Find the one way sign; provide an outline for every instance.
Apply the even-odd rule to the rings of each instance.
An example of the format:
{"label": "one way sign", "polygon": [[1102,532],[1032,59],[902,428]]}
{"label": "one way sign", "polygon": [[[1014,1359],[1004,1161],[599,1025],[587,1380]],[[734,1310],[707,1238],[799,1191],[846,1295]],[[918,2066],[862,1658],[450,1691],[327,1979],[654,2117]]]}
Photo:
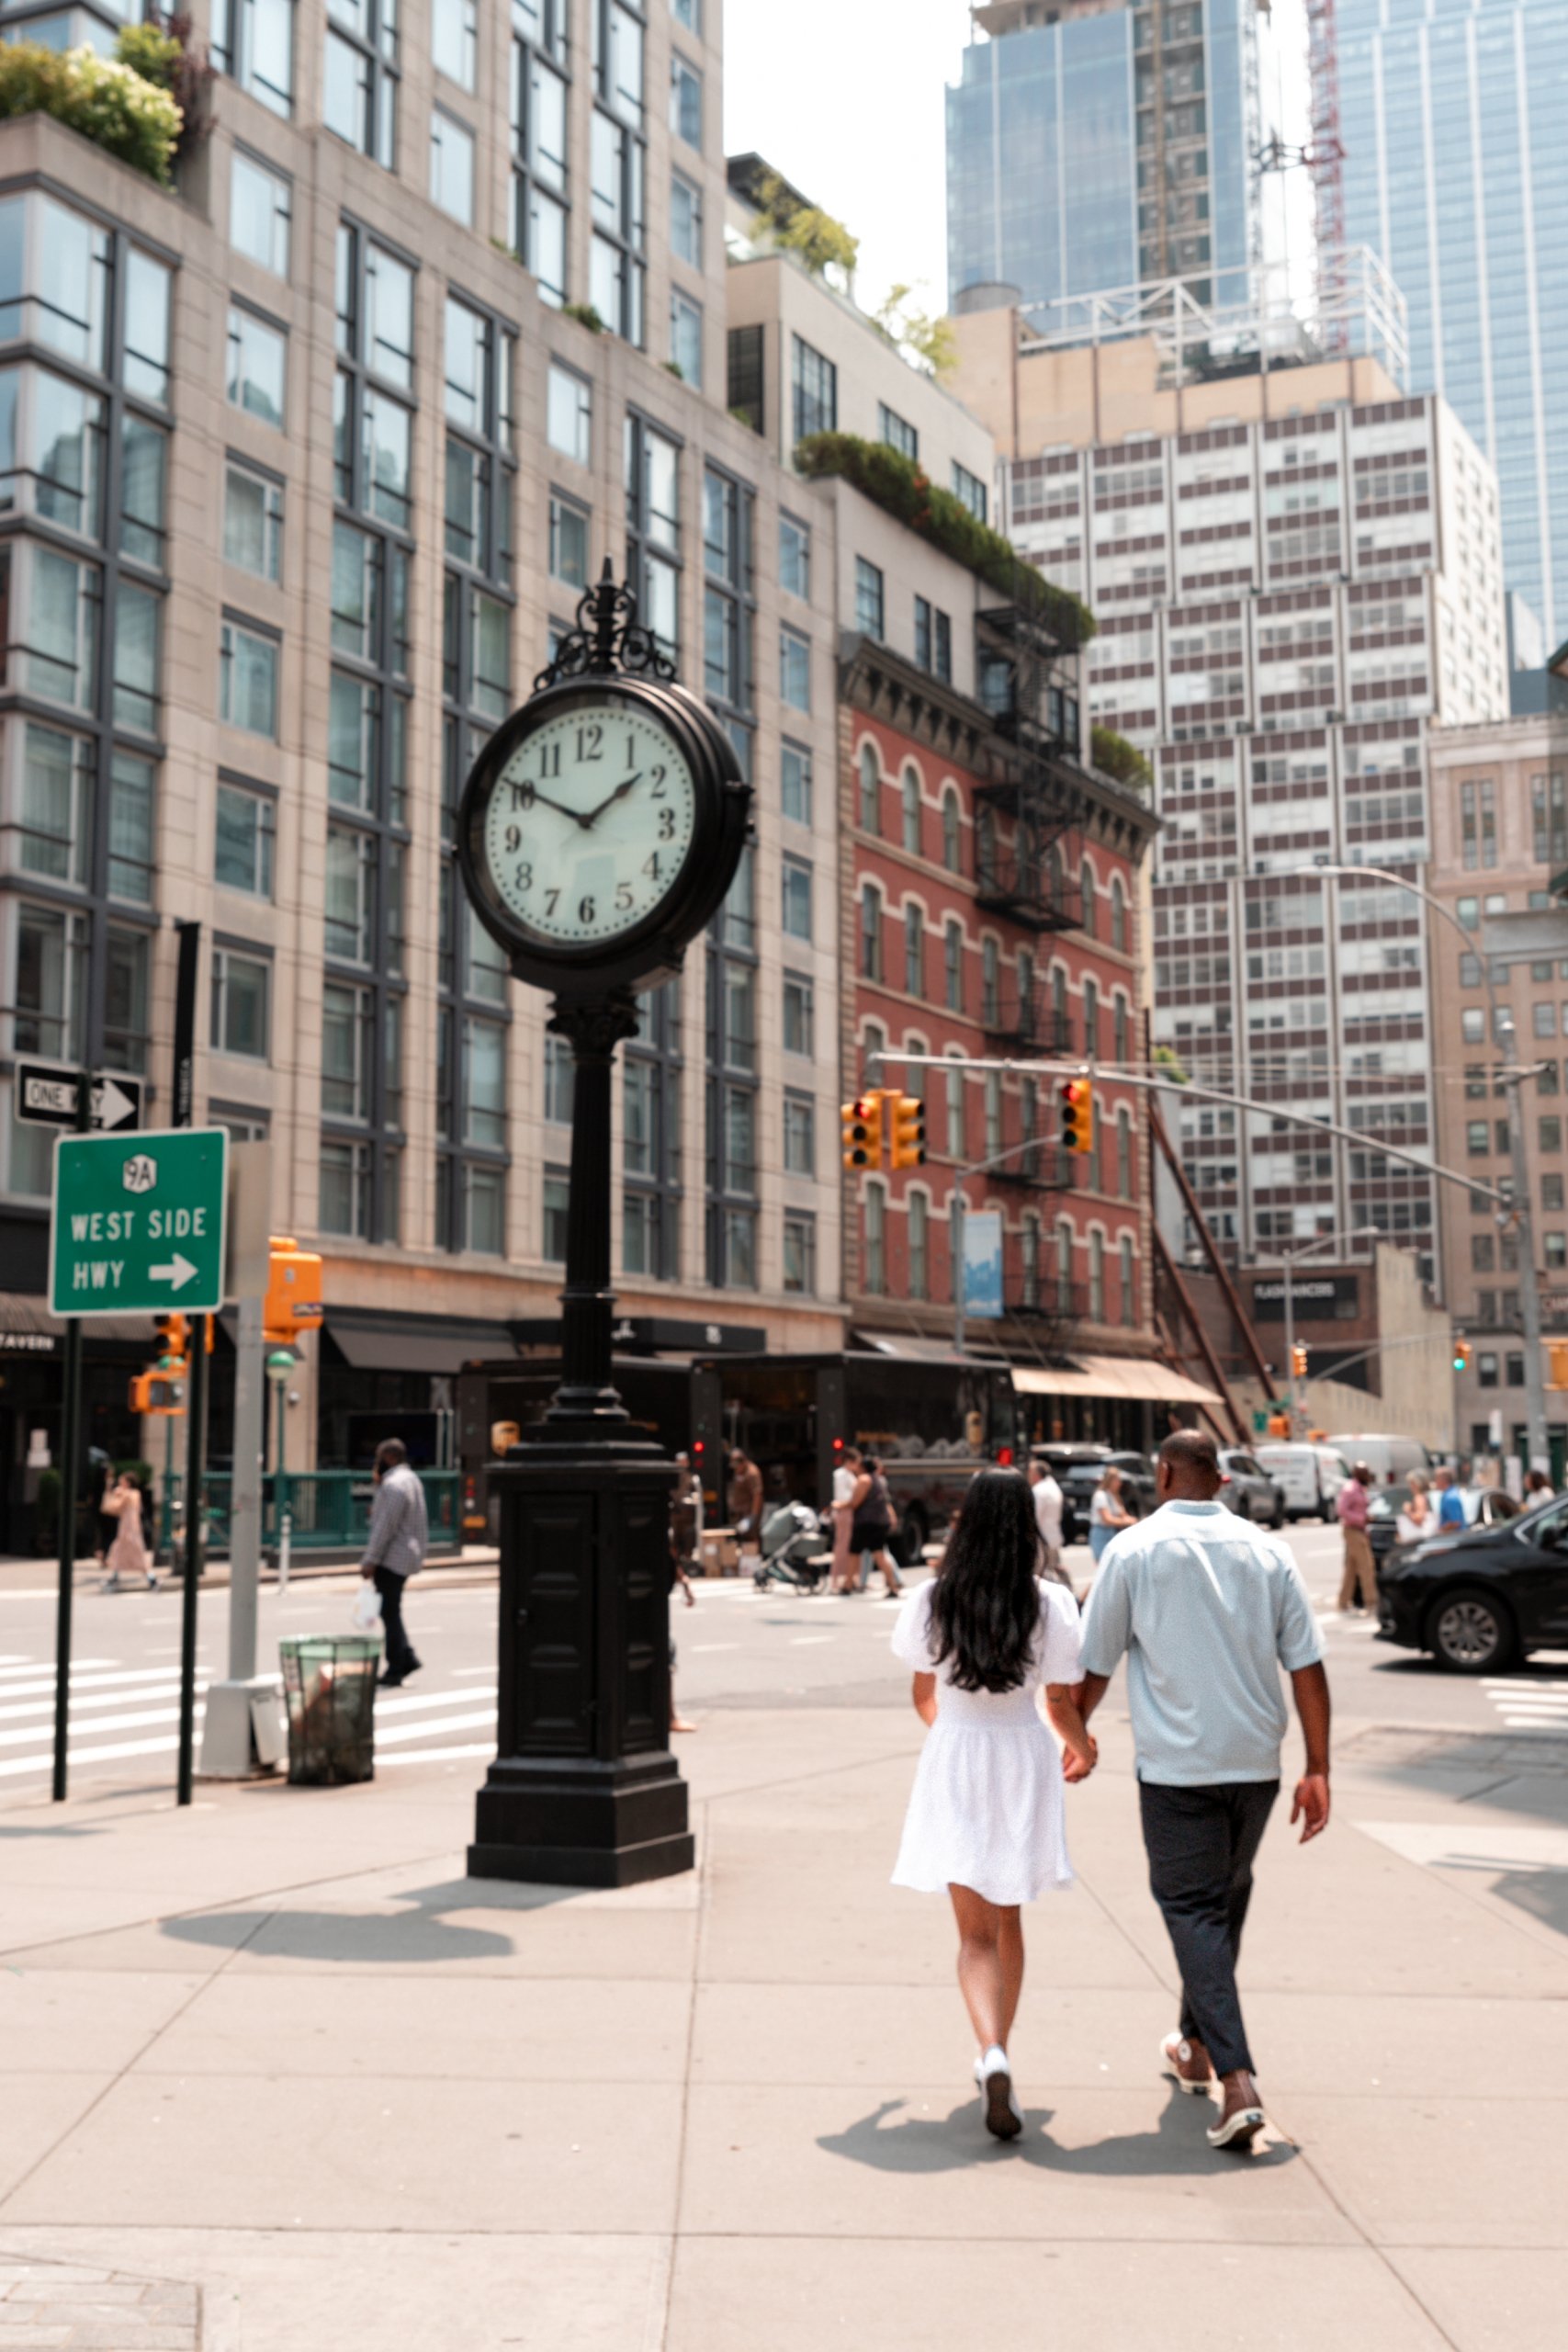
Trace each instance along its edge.
{"label": "one way sign", "polygon": [[[22,1060],[16,1066],[16,1105],[17,1115],[28,1122],[62,1128],[75,1128],[77,1118],[78,1073],[67,1068]],[[92,1081],[91,1126],[94,1131],[113,1132],[140,1128],[144,1086],[139,1078],[103,1074]]]}

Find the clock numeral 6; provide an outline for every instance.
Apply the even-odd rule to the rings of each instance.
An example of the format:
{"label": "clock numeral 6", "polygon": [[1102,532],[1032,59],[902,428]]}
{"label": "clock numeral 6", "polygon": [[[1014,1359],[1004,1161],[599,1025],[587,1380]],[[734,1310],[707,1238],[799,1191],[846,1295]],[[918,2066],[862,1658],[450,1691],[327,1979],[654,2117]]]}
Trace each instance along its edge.
{"label": "clock numeral 6", "polygon": [[595,899],[591,896],[585,896],[580,902],[578,916],[580,923],[586,925],[592,923],[595,919],[596,906]]}

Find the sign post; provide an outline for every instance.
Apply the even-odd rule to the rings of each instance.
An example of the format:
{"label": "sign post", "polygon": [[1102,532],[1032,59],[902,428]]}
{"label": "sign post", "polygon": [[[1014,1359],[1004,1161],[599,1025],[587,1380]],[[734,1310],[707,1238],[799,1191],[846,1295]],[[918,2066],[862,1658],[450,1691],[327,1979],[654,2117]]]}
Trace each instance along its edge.
{"label": "sign post", "polygon": [[[51,1801],[63,1802],[67,1796],[71,1655],[76,1526],[77,1471],[81,1444],[82,1327],[80,1317],[73,1314],[66,1318],[60,1460],[60,1531],[56,1677]],[[78,1128],[85,1130],[91,1121],[93,1089],[90,1074],[82,1070],[75,1081],[75,1116]]]}

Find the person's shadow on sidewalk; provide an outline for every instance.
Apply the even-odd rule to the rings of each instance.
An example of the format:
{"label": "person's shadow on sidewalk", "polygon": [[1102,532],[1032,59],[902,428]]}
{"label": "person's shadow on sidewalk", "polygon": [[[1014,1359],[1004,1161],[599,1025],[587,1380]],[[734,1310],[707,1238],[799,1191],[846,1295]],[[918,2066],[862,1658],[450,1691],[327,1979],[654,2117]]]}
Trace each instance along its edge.
{"label": "person's shadow on sidewalk", "polygon": [[[908,2102],[891,2098],[841,2132],[819,2136],[818,2143],[824,2151],[883,2171],[908,2176],[933,2175],[1000,2161],[1020,2160],[1051,2173],[1110,2177],[1212,2173],[1218,2159],[1203,2135],[1208,2115],[1173,2086],[1154,2131],[1110,2137],[1088,2146],[1067,2149],[1056,2144],[1048,2134],[1055,2109],[1026,2109],[1023,2132],[1012,2142],[995,2141],[983,2132],[975,2098],[965,2099],[945,2118],[909,2115],[892,2122]],[[1276,2168],[1296,2157],[1294,2146],[1273,2141],[1235,2162]]]}

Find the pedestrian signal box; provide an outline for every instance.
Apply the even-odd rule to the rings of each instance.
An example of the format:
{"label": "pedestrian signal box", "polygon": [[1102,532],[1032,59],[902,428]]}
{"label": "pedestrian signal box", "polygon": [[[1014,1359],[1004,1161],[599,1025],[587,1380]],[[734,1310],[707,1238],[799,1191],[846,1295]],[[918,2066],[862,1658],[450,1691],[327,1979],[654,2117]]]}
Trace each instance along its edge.
{"label": "pedestrian signal box", "polygon": [[1305,1379],[1308,1375],[1308,1348],[1306,1343],[1297,1342],[1292,1347],[1292,1373],[1295,1379]]}
{"label": "pedestrian signal box", "polygon": [[271,1237],[268,1287],[264,1304],[264,1336],[268,1342],[289,1342],[304,1330],[319,1328],[325,1317],[322,1298],[322,1262],[319,1254],[300,1250],[292,1238]]}
{"label": "pedestrian signal box", "polygon": [[924,1105],[919,1099],[898,1093],[890,1098],[891,1124],[889,1163],[895,1169],[918,1167],[924,1164],[926,1133]]}
{"label": "pedestrian signal box", "polygon": [[184,1382],[163,1372],[148,1372],[132,1377],[130,1383],[129,1396],[130,1411],[138,1416],[178,1416],[184,1412]]}
{"label": "pedestrian signal box", "polygon": [[1568,1388],[1568,1341],[1555,1341],[1548,1344],[1547,1351],[1549,1367],[1547,1385],[1554,1389]]}
{"label": "pedestrian signal box", "polygon": [[847,1170],[877,1166],[882,1159],[884,1103],[880,1093],[873,1091],[841,1106],[842,1163]]}
{"label": "pedestrian signal box", "polygon": [[1092,1084],[1087,1078],[1063,1080],[1058,1088],[1061,1147],[1064,1151],[1082,1155],[1091,1151],[1093,1144],[1094,1107]]}

